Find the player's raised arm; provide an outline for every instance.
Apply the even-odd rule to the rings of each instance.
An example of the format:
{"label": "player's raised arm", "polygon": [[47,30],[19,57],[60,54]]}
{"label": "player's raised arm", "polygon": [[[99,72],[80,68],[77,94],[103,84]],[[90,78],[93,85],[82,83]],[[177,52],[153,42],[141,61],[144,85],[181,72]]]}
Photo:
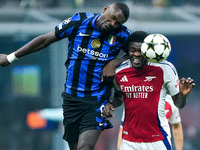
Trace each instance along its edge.
{"label": "player's raised arm", "polygon": [[183,108],[185,106],[186,102],[186,98],[187,96],[191,91],[195,85],[194,80],[189,77],[186,79],[187,78],[183,78],[180,80],[179,87],[180,92],[176,95],[174,96],[172,96],[174,103],[178,108]]}
{"label": "player's raised arm", "polygon": [[0,65],[4,67],[5,66],[7,66],[16,60],[21,57],[29,54],[32,53],[36,52],[43,49],[47,47],[51,44],[57,41],[58,41],[58,39],[55,35],[55,31],[53,31],[46,34],[41,35],[35,38],[25,45],[12,53],[8,55],[4,54],[0,54]]}

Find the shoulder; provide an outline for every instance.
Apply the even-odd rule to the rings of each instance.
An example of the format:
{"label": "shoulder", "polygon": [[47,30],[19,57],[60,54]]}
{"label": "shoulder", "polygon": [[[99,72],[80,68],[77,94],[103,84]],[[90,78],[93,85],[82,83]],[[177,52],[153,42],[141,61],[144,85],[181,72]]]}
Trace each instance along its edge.
{"label": "shoulder", "polygon": [[120,32],[121,36],[128,37],[130,36],[132,32],[131,33],[131,29],[130,31],[125,25],[122,25],[119,29],[115,30],[118,31],[115,33],[119,34]]}
{"label": "shoulder", "polygon": [[72,16],[71,21],[79,21],[91,18],[95,16],[97,14],[85,12],[79,12],[77,13],[76,14]]}
{"label": "shoulder", "polygon": [[133,33],[130,31],[132,30],[130,30],[124,25],[122,25],[121,30],[124,31],[125,31],[129,34]]}
{"label": "shoulder", "polygon": [[167,72],[171,72],[175,74],[176,76],[177,72],[177,71],[174,65],[170,62],[166,60],[163,61],[159,63],[148,63],[153,66],[157,66],[161,68],[166,72],[167,70]]}
{"label": "shoulder", "polygon": [[123,70],[127,68],[130,68],[130,60],[129,59],[125,61],[120,64],[116,69],[116,73],[121,72],[119,71]]}

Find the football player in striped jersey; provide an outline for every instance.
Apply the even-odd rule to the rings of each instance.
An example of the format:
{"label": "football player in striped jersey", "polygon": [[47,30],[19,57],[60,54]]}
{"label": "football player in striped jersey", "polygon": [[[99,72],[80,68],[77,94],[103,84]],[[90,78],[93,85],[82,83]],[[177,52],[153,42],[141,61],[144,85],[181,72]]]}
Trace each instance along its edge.
{"label": "football player in striped jersey", "polygon": [[[63,137],[69,144],[71,150],[75,150],[79,149],[84,150],[90,150],[94,149],[95,145],[102,130],[112,127],[111,123],[101,116],[101,110],[107,102],[111,94],[112,81],[111,83],[106,82],[106,78],[101,76],[103,73],[103,76],[110,75],[109,73],[102,72],[106,64],[117,56],[121,49],[126,51],[127,47],[126,44],[131,32],[127,27],[123,25],[129,18],[129,7],[124,3],[120,2],[116,2],[110,5],[105,6],[101,14],[97,14],[86,12],[81,12],[76,14],[57,25],[53,31],[35,38],[24,46],[8,55],[4,54],[0,54],[0,66],[7,66],[19,58],[31,53],[39,51],[47,47],[51,44],[67,37],[69,41],[68,50],[68,54],[66,57],[66,73],[65,88],[62,94],[63,99],[64,123],[65,132]],[[115,68],[112,68],[104,70],[110,71],[112,77]],[[113,62],[118,62],[119,59]]]}

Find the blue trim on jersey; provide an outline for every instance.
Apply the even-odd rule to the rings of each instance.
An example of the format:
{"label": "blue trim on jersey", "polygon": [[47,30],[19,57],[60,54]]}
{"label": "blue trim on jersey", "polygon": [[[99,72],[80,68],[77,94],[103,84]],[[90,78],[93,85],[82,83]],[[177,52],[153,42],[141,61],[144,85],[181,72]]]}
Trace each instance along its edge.
{"label": "blue trim on jersey", "polygon": [[121,68],[128,65],[129,63],[129,61],[125,61],[125,62],[119,65],[118,68]]}
{"label": "blue trim on jersey", "polygon": [[96,26],[95,27],[95,23],[96,19],[101,15],[99,14],[97,15],[96,15],[92,21],[92,25],[96,31],[97,30],[98,30]]}
{"label": "blue trim on jersey", "polygon": [[159,128],[164,138],[166,138],[168,135],[164,129],[162,128],[158,115],[158,111],[157,113],[157,119]]}
{"label": "blue trim on jersey", "polygon": [[168,150],[172,150],[171,146],[167,138],[168,137],[166,137],[162,140],[164,144],[167,149]]}
{"label": "blue trim on jersey", "polygon": [[161,62],[160,64],[167,65],[171,68],[175,75],[176,75],[176,70],[173,65],[168,64],[170,63]]}
{"label": "blue trim on jersey", "polygon": [[168,150],[172,150],[171,147],[171,146],[167,138],[168,135],[165,131],[161,126],[161,125],[158,115],[158,111],[157,113],[157,117],[159,128],[164,138],[163,140],[162,140],[164,144],[167,149]]}

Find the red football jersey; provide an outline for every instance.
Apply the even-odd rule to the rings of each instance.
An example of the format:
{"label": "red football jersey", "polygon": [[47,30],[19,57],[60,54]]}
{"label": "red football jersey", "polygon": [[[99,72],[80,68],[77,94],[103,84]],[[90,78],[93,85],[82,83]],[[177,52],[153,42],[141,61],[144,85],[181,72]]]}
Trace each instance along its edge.
{"label": "red football jersey", "polygon": [[165,116],[165,97],[168,90],[170,95],[174,95],[179,92],[178,83],[178,76],[176,70],[172,64],[167,61],[163,61],[162,63],[150,63],[142,69],[134,69],[131,65],[130,60],[127,60],[119,66],[116,70],[116,74],[115,78],[116,82],[115,86],[116,90],[121,90],[124,94],[125,116],[125,120],[123,130],[123,134],[122,136],[125,140],[133,142],[153,142],[158,141],[164,139],[170,132],[168,122]]}

